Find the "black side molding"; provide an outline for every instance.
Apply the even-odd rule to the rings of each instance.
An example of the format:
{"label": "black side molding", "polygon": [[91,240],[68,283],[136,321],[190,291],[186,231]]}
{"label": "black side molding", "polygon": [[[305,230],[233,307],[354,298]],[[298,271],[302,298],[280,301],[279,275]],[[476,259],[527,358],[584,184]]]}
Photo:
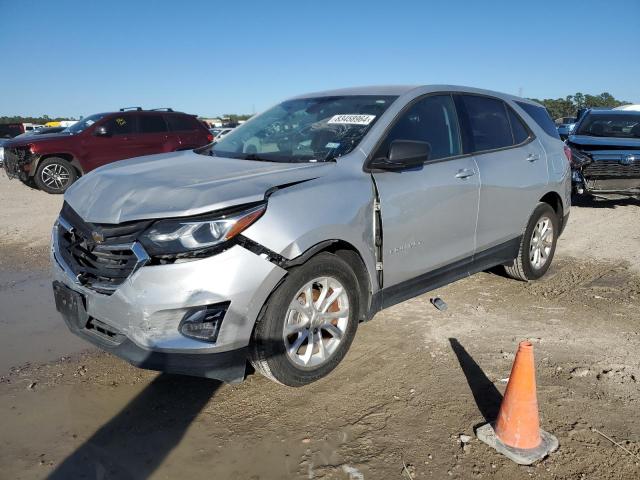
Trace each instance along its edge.
{"label": "black side molding", "polygon": [[511,240],[445,266],[419,276],[388,287],[376,292],[373,296],[368,316],[369,320],[379,311],[438,288],[473,274],[510,261],[517,257],[522,237],[520,236]]}

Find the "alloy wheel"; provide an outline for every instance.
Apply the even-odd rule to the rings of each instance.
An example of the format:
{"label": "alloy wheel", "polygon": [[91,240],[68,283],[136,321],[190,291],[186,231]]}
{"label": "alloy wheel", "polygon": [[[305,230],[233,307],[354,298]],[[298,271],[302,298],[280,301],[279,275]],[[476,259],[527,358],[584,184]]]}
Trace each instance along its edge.
{"label": "alloy wheel", "polygon": [[551,253],[553,245],[554,237],[553,223],[549,217],[545,215],[539,219],[532,233],[529,246],[529,257],[532,267],[539,270],[546,264]]}
{"label": "alloy wheel", "polygon": [[285,346],[288,357],[296,366],[306,368],[315,368],[325,363],[335,352],[345,336],[349,320],[349,298],[343,285],[336,279],[332,277],[320,277],[309,282],[299,289],[290,304],[286,314],[283,331]]}
{"label": "alloy wheel", "polygon": [[71,177],[71,173],[66,166],[57,163],[53,163],[42,168],[41,176],[42,182],[48,187],[55,190],[63,190],[67,185]]}

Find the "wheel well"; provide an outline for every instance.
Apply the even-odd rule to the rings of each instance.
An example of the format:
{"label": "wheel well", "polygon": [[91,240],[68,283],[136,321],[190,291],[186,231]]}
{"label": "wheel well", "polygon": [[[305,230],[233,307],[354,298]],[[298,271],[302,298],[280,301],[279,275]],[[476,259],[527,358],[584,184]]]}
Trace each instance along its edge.
{"label": "wheel well", "polygon": [[367,320],[370,303],[372,294],[370,278],[364,262],[358,250],[352,245],[347,242],[340,240],[329,242],[320,249],[316,250],[310,258],[322,252],[326,252],[334,254],[338,256],[342,259],[347,262],[354,272],[358,281],[360,300],[360,310],[358,314],[359,321],[363,321]]}
{"label": "wheel well", "polygon": [[562,222],[564,217],[564,212],[562,200],[559,194],[555,192],[549,192],[543,196],[539,202],[546,203],[552,207],[556,213],[560,222]]}
{"label": "wheel well", "polygon": [[30,172],[32,176],[34,176],[40,163],[42,161],[52,157],[61,158],[68,161],[76,171],[79,178],[83,173],[78,163],[71,154],[62,153],[60,154],[54,153],[56,154],[46,154],[39,158],[37,163],[34,168],[32,172]]}

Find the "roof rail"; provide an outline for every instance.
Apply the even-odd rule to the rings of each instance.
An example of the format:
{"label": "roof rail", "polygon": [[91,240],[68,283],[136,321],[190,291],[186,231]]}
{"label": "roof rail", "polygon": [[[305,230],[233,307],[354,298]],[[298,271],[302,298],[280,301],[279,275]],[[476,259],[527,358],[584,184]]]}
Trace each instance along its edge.
{"label": "roof rail", "polygon": [[162,108],[158,108],[150,109],[150,111],[160,111],[173,112],[175,111],[171,108],[165,107],[160,107]]}
{"label": "roof rail", "polygon": [[142,108],[140,107],[123,107],[125,108],[120,108],[120,111],[123,112],[129,110],[142,111]]}

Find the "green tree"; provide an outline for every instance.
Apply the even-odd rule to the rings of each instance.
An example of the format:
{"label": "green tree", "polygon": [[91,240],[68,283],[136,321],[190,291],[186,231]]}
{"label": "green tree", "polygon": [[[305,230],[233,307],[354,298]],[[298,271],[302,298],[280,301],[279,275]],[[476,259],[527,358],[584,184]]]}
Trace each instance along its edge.
{"label": "green tree", "polygon": [[606,92],[596,95],[585,94],[578,92],[573,95],[569,95],[564,98],[552,99],[531,99],[541,104],[546,108],[553,119],[564,117],[576,116],[578,110],[584,108],[591,108],[595,107],[606,108],[612,108],[631,103],[615,99],[610,93]]}
{"label": "green tree", "polygon": [[44,124],[48,122],[53,121],[76,120],[71,117],[58,117],[52,118],[45,114],[40,117],[22,116],[17,115],[13,116],[0,116],[0,124],[13,123],[27,123]]}

